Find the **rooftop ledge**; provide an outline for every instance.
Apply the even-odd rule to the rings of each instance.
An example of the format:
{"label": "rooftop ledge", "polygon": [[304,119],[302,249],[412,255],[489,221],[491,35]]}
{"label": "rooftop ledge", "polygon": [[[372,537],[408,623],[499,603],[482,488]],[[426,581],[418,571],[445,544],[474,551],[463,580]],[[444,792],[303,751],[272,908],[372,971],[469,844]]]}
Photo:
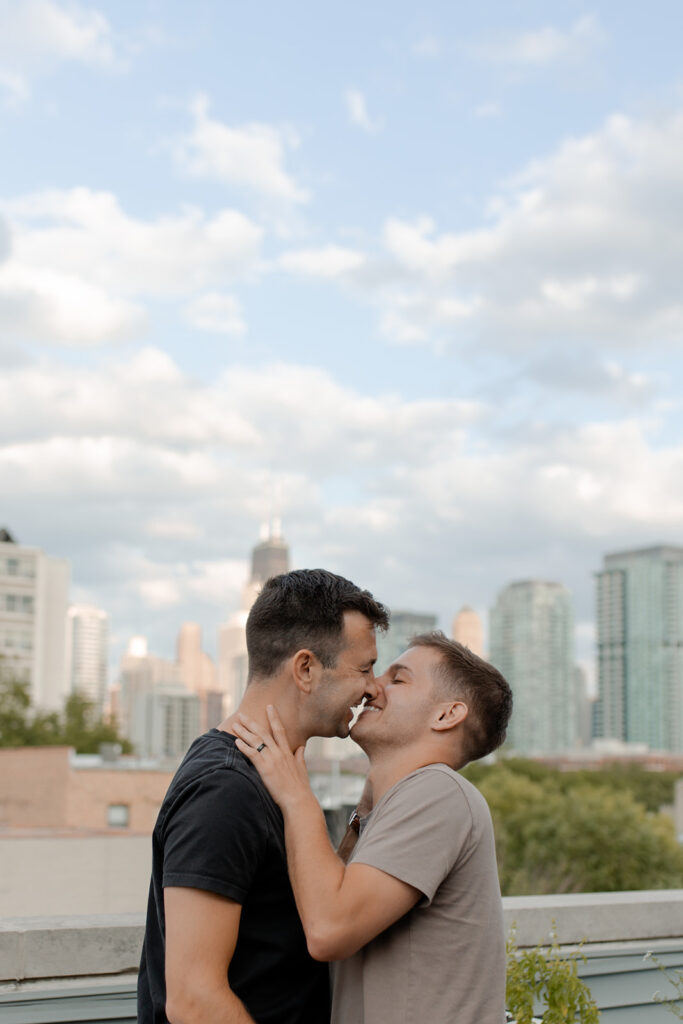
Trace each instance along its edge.
{"label": "rooftop ledge", "polygon": [[[659,948],[683,947],[683,894],[682,890],[667,890],[513,897],[503,899],[506,931],[515,925],[518,945],[523,948],[548,943],[553,926],[561,946],[573,946],[583,942],[591,949],[622,951],[628,947]],[[137,971],[144,927],[144,913],[70,917],[16,918],[0,921],[0,990],[8,990],[21,983],[50,979],[77,979],[130,974]]]}

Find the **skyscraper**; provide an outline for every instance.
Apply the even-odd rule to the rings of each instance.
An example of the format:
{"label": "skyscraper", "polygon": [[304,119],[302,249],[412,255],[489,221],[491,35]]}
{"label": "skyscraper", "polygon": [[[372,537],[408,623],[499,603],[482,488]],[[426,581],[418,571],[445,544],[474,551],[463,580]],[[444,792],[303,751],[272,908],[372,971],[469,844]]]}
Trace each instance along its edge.
{"label": "skyscraper", "polygon": [[249,612],[264,582],[272,576],[287,572],[289,568],[289,547],[281,535],[279,520],[275,519],[261,527],[261,540],[252,550],[250,576],[243,589],[241,605],[219,629],[218,643],[219,657],[218,671],[219,687],[226,695],[226,714],[234,709],[240,701],[246,686],[247,673],[246,622]]}
{"label": "skyscraper", "polygon": [[66,659],[68,688],[70,693],[78,692],[94,703],[101,714],[107,695],[109,618],[106,612],[92,605],[70,605],[67,616]]}
{"label": "skyscraper", "polygon": [[28,683],[32,704],[43,710],[60,710],[68,693],[65,652],[70,567],[66,560],[48,556],[39,548],[20,546],[5,528],[0,533],[0,655],[5,670],[18,680]]}
{"label": "skyscraper", "polygon": [[597,627],[598,699],[595,706],[594,729],[596,737],[644,743],[654,750],[683,752],[683,548],[664,545],[606,555],[602,572],[597,573]]}
{"label": "skyscraper", "polygon": [[554,753],[573,748],[575,736],[574,636],[572,604],[569,592],[559,583],[530,580],[511,584],[502,591],[490,615],[490,660],[505,676],[513,690],[514,706],[508,733],[508,744],[517,753],[527,755]]}
{"label": "skyscraper", "polygon": [[180,669],[181,680],[186,688],[198,696],[200,708],[200,727],[202,731],[215,726],[222,720],[222,695],[218,691],[218,683],[216,667],[212,659],[202,648],[202,632],[200,623],[187,622],[182,624],[177,638],[177,662]]}
{"label": "skyscraper", "polygon": [[389,630],[385,632],[377,632],[377,647],[378,655],[376,669],[377,674],[383,673],[390,664],[397,659],[400,654],[408,648],[410,639],[417,634],[434,630],[437,623],[437,617],[430,613],[420,613],[409,611],[391,611]]}
{"label": "skyscraper", "polygon": [[289,569],[289,550],[287,544],[281,535],[281,524],[279,519],[275,518],[268,524],[263,525],[261,531],[261,541],[252,549],[251,570],[251,582],[262,584],[272,576],[286,573]]}
{"label": "skyscraper", "polygon": [[464,605],[454,617],[452,625],[452,638],[467,647],[475,654],[482,657],[484,653],[483,628],[481,619],[477,612],[468,605]]}
{"label": "skyscraper", "polygon": [[117,705],[117,711],[122,734],[136,743],[145,732],[136,721],[137,714],[146,707],[144,699],[163,688],[183,689],[180,666],[168,659],[149,654],[147,640],[142,636],[131,637],[126,651],[121,659],[119,682],[120,690]]}

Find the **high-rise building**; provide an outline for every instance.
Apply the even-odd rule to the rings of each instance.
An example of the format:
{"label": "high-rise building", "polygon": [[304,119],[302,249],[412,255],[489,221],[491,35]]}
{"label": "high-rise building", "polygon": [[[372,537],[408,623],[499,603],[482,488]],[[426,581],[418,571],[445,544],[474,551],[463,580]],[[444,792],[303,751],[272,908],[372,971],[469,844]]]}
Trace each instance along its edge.
{"label": "high-rise building", "polygon": [[177,663],[179,667],[181,680],[186,688],[198,696],[200,704],[200,728],[202,732],[220,723],[223,717],[222,710],[222,694],[218,693],[218,681],[216,668],[214,662],[202,648],[202,635],[200,623],[186,622],[180,627],[177,643]]}
{"label": "high-rise building", "polygon": [[662,545],[607,555],[602,570],[597,575],[597,633],[598,699],[595,706],[594,733],[597,738],[611,738],[633,743],[645,743],[651,750],[683,752],[683,548]]}
{"label": "high-rise building", "polygon": [[554,753],[571,749],[575,740],[575,724],[574,633],[572,603],[569,592],[559,583],[532,580],[509,584],[500,594],[490,615],[489,660],[505,677],[513,690],[514,705],[508,733],[508,744],[516,753],[527,755]]}
{"label": "high-rise building", "polygon": [[158,689],[164,687],[176,688],[182,685],[181,671],[177,663],[165,658],[149,654],[147,640],[142,635],[131,638],[120,663],[119,690],[116,709],[122,734],[135,743],[134,736],[140,736],[140,730],[135,721],[137,710],[143,706],[140,702],[143,696],[152,694]]}
{"label": "high-rise building", "polygon": [[289,571],[289,547],[281,536],[279,520],[274,520],[269,524],[264,524],[261,530],[261,540],[252,550],[250,577],[243,588],[241,605],[219,629],[218,643],[219,655],[218,677],[220,690],[226,695],[226,713],[235,709],[240,702],[246,686],[248,665],[245,628],[248,614],[264,582],[272,576]]}
{"label": "high-rise building", "polygon": [[262,584],[272,576],[281,574],[289,571],[289,547],[281,535],[281,524],[279,519],[275,518],[268,524],[264,524],[261,529],[261,541],[252,549],[251,572],[251,582]]}
{"label": "high-rise building", "polygon": [[378,655],[376,669],[376,674],[383,673],[390,664],[397,659],[400,654],[408,648],[410,640],[414,635],[435,630],[437,623],[436,615],[429,613],[420,613],[409,611],[391,611],[389,630],[377,633],[377,647]]}
{"label": "high-rise building", "polygon": [[452,625],[452,636],[454,640],[467,647],[476,655],[483,658],[484,652],[483,627],[482,620],[475,610],[468,605],[464,605],[454,617]]}
{"label": "high-rise building", "polygon": [[33,705],[42,710],[60,710],[68,693],[65,651],[70,566],[66,560],[49,556],[38,548],[19,545],[5,528],[0,533],[0,656],[5,672],[28,684]]}
{"label": "high-rise building", "polygon": [[129,737],[138,755],[142,757],[178,759],[184,755],[192,742],[200,733],[200,700],[197,694],[191,692],[181,684],[159,685],[148,691],[139,691],[133,699]]}
{"label": "high-rise building", "polygon": [[584,668],[577,664],[574,671],[575,713],[576,717],[575,730],[575,746],[586,748],[591,747],[592,739],[592,728],[593,710],[596,696],[589,694],[587,674]]}
{"label": "high-rise building", "polygon": [[105,611],[90,605],[70,605],[67,615],[66,657],[67,671],[67,685],[70,693],[78,692],[94,703],[101,714],[107,698],[109,618]]}

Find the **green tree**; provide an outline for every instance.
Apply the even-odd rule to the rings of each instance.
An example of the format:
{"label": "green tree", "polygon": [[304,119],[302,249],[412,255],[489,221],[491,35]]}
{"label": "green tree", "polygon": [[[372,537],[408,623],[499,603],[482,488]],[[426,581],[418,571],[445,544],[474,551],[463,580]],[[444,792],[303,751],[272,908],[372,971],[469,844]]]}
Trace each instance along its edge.
{"label": "green tree", "polygon": [[564,792],[553,777],[537,782],[502,765],[486,775],[479,787],[489,803],[494,821],[502,892],[507,895],[589,891],[610,891],[683,886],[683,850],[676,841],[672,821],[663,815],[650,813],[627,792],[583,781]]}
{"label": "green tree", "polygon": [[72,694],[67,700],[62,714],[36,712],[31,705],[28,684],[12,678],[5,668],[4,674],[0,674],[0,747],[42,746],[63,745],[74,747],[78,753],[97,753],[101,743],[119,743],[126,754],[132,750],[130,743],[119,736],[115,722],[105,722],[97,713],[94,705],[80,694]]}
{"label": "green tree", "polygon": [[27,686],[20,682],[8,679],[0,681],[0,745],[4,747],[14,747],[31,745],[32,739],[31,730],[30,699]]}
{"label": "green tree", "polygon": [[120,743],[124,752],[130,752],[132,748],[129,742],[118,735],[115,722],[105,722],[97,714],[95,706],[80,693],[75,693],[67,698],[62,719],[62,742],[66,745],[73,747],[80,753],[97,753],[102,743]]}

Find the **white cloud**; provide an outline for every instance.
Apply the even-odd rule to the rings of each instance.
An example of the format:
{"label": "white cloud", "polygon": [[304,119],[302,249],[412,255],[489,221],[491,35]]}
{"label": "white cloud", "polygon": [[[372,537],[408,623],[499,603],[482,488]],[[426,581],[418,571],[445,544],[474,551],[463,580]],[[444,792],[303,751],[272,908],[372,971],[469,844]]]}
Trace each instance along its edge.
{"label": "white cloud", "polygon": [[584,15],[576,20],[569,28],[564,30],[553,26],[545,26],[539,29],[511,35],[507,38],[477,47],[476,52],[486,59],[497,62],[521,65],[541,66],[558,62],[581,60],[601,42],[603,35],[597,20],[594,15]]}
{"label": "white cloud", "polygon": [[189,540],[196,539],[199,534],[199,530],[196,524],[181,519],[161,518],[149,520],[146,524],[145,529],[150,536],[182,540]]}
{"label": "white cloud", "polygon": [[[257,270],[263,230],[239,211],[224,209],[209,217],[197,208],[187,207],[176,213],[147,221],[127,215],[113,194],[77,188],[66,191],[55,190],[23,196],[3,204],[11,231],[10,254],[0,266],[0,325],[15,333],[60,343],[86,345],[138,333],[146,321],[142,301],[153,296],[196,300],[195,317],[209,316],[208,305],[217,301],[196,296],[205,289],[244,276]],[[237,330],[239,311],[234,304],[229,319],[227,305],[223,305],[223,323]]]}
{"label": "white cloud", "polygon": [[433,219],[424,215],[411,220],[389,216],[382,229],[380,254],[369,255],[354,279],[379,308],[382,333],[397,340],[435,343],[481,338],[498,350],[509,353],[532,352],[572,339],[582,345],[599,342],[614,351],[671,342],[683,333],[683,310],[677,270],[683,256],[683,113],[648,121],[613,115],[596,133],[566,140],[545,159],[535,161],[502,188],[500,195],[490,202],[487,221],[466,232],[439,231]]}
{"label": "white cloud", "polygon": [[153,609],[166,609],[175,607],[181,603],[181,590],[176,580],[160,578],[153,578],[140,581],[139,586],[140,593],[146,605]]}
{"label": "white cloud", "polygon": [[352,88],[348,88],[344,95],[344,99],[348,115],[351,123],[369,133],[374,133],[378,128],[378,124],[371,119],[367,109],[367,103],[364,94],[359,90]]}
{"label": "white cloud", "polygon": [[81,346],[128,337],[140,331],[145,323],[144,311],[139,306],[124,299],[108,295],[104,289],[74,275],[47,268],[33,268],[10,262],[5,268],[0,267],[0,322],[8,332],[46,339],[68,345]]}
{"label": "white cloud", "polygon": [[243,336],[246,332],[246,325],[239,301],[232,295],[212,292],[200,295],[187,306],[185,312],[186,318],[190,324],[200,330],[234,336]]}
{"label": "white cloud", "polygon": [[165,353],[149,350],[138,355],[126,352],[90,371],[61,368],[51,363],[7,368],[0,381],[0,463],[8,527],[21,523],[22,541],[58,522],[58,547],[42,539],[43,547],[73,559],[75,581],[111,610],[121,631],[139,632],[140,620],[168,636],[168,618],[227,617],[246,573],[244,559],[268,505],[268,483],[276,466],[285,534],[294,547],[294,564],[325,564],[369,586],[395,607],[452,610],[464,601],[484,606],[510,578],[537,573],[582,589],[582,616],[587,618],[590,575],[604,549],[666,540],[683,542],[683,444],[662,442],[664,425],[632,418],[590,423],[578,429],[553,429],[530,422],[511,431],[504,407],[445,399],[407,400],[391,393],[372,395],[340,383],[323,370],[286,364],[229,368],[205,385],[189,380]]}
{"label": "white cloud", "polygon": [[253,191],[269,199],[298,204],[308,202],[309,192],[297,184],[284,167],[286,152],[298,146],[298,140],[292,131],[262,123],[252,123],[234,128],[209,116],[209,98],[203,94],[196,97],[191,106],[194,122],[191,132],[179,139],[173,150],[179,166],[191,176],[237,186]]}
{"label": "white cloud", "polygon": [[[102,450],[102,467],[122,453],[118,443],[132,446],[123,453],[126,458],[132,451],[143,455],[142,440],[151,450],[147,458],[153,466],[157,447],[168,446],[169,453],[181,456],[185,446],[219,445],[248,450],[260,444],[260,438],[249,422],[219,393],[209,401],[203,388],[186,379],[168,355],[156,349],[144,349],[124,359],[107,362],[98,370],[55,366],[50,363],[26,365],[0,377],[0,435],[9,443],[20,445],[36,437],[52,438],[56,435],[78,442],[82,437],[108,438],[107,447]],[[57,484],[61,470],[55,463],[54,470],[45,467]],[[180,472],[184,465],[182,460],[174,465]],[[77,457],[64,449],[64,458]]]}
{"label": "white cloud", "polygon": [[281,255],[278,262],[285,270],[315,277],[330,278],[339,277],[360,269],[366,261],[366,257],[360,251],[334,245],[328,245],[317,249],[295,250],[288,251]]}
{"label": "white cloud", "polygon": [[100,11],[76,3],[62,4],[47,0],[0,0],[0,87],[5,86],[10,101],[18,102],[29,95],[31,82],[34,78],[48,73],[63,62],[74,61],[94,67],[110,68],[122,66],[116,52],[112,30],[105,16]]}

